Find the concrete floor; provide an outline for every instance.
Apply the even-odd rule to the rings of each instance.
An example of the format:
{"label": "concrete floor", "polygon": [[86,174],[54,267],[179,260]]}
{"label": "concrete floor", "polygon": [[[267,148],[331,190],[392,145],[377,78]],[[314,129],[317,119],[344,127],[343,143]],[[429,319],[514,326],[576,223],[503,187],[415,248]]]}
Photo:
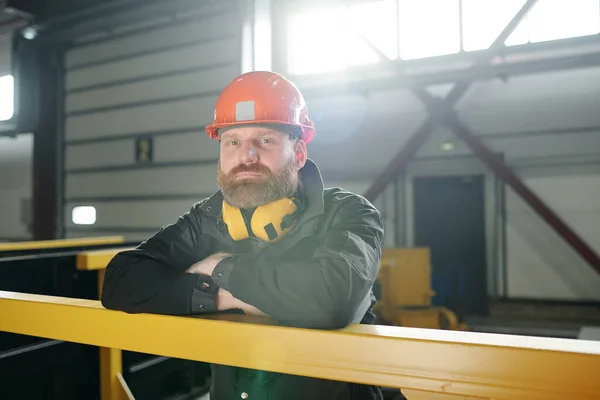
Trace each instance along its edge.
{"label": "concrete floor", "polygon": [[585,304],[529,300],[490,300],[488,316],[467,316],[464,322],[474,331],[495,333],[566,338],[578,338],[583,327],[600,327],[600,303]]}
{"label": "concrete floor", "polygon": [[549,321],[520,318],[494,317],[476,317],[474,316],[465,318],[466,323],[472,331],[480,332],[534,336],[565,338],[577,338],[581,329],[584,324],[578,323],[555,321]]}

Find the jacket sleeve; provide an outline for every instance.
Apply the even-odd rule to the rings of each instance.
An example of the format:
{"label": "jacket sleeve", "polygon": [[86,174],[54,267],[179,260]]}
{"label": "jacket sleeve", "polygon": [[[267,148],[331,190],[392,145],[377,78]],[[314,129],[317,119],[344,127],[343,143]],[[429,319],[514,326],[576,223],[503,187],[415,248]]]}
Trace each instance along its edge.
{"label": "jacket sleeve", "polygon": [[179,218],[176,223],[163,228],[150,238],[142,243],[135,249],[120,252],[111,260],[106,269],[101,299],[102,304],[105,308],[133,313],[148,313],[182,315],[215,311],[215,295],[218,288],[209,277],[185,272],[190,266],[208,255],[199,245],[198,236],[201,228],[193,210]]}
{"label": "jacket sleeve", "polygon": [[351,323],[355,313],[370,293],[377,275],[381,254],[381,244],[383,236],[383,223],[379,212],[369,203],[361,197],[353,197],[338,210],[322,243],[308,259],[299,261],[277,261],[269,258],[265,254],[236,256],[235,263],[219,263],[212,274],[213,279],[217,285],[229,291],[238,299],[252,305],[285,325],[313,328],[334,329],[344,327]]}

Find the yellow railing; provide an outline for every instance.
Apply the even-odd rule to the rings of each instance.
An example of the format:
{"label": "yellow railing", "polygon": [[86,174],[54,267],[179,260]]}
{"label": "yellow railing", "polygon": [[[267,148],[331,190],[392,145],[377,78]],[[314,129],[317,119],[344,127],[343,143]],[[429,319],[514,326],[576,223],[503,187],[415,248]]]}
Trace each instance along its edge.
{"label": "yellow railing", "polygon": [[30,241],[6,243],[0,243],[0,251],[40,250],[45,249],[90,246],[120,244],[124,243],[124,238],[121,236],[108,236],[104,237],[92,237],[69,239],[46,240],[40,241]]}
{"label": "yellow railing", "polygon": [[[101,400],[111,400],[129,398],[130,394],[126,386],[119,384],[119,382],[124,383],[122,375],[122,354],[120,349],[114,348],[100,348],[100,374]],[[74,248],[88,246],[119,245],[124,243],[124,238],[120,236],[108,236],[106,237],[94,237],[71,239],[19,242],[0,244],[0,251],[10,251],[33,250],[67,248]],[[76,269],[89,271],[96,270],[98,274],[98,300],[101,295],[105,269],[112,257],[126,248],[110,248],[112,249],[82,251],[76,255]]]}
{"label": "yellow railing", "polygon": [[128,248],[108,248],[104,249],[83,251],[77,254],[77,268],[81,270],[104,270],[110,261],[117,253],[121,251],[128,250]]}
{"label": "yellow railing", "polygon": [[[100,396],[101,400],[110,400],[133,399],[125,382],[122,375],[122,354],[121,350],[117,348],[101,347],[99,356],[100,362]],[[97,271],[98,291],[98,299],[101,298],[102,289],[106,267],[112,258],[119,252],[125,250],[124,248],[106,249],[85,251],[78,253],[76,261],[77,269],[87,271]]]}
{"label": "yellow railing", "polygon": [[106,249],[83,251],[77,254],[76,263],[77,269],[87,271],[98,271],[98,292],[99,300],[102,290],[102,286],[104,278],[104,274],[106,267],[110,261],[117,253],[129,249],[127,248],[110,248]]}
{"label": "yellow railing", "polygon": [[[314,330],[280,327],[265,319],[234,316],[181,317],[145,314],[129,314],[104,309],[98,301],[53,297],[0,291],[0,331],[157,355],[313,377],[403,388],[415,398],[436,398],[431,396],[444,394],[474,398],[525,400],[599,399],[600,342],[528,337],[382,326],[353,325],[338,331]],[[113,387],[121,387],[122,377],[118,373],[113,379]],[[120,393],[115,388],[115,398],[126,398],[124,388]]]}

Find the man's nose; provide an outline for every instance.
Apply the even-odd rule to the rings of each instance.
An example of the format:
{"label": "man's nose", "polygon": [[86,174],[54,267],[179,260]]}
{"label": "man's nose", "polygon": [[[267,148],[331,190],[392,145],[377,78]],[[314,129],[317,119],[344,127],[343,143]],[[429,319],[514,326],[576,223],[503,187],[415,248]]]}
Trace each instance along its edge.
{"label": "man's nose", "polygon": [[257,161],[258,159],[257,152],[255,146],[251,143],[249,143],[245,142],[247,143],[242,143],[242,144],[239,148],[239,161],[242,163],[252,163]]}

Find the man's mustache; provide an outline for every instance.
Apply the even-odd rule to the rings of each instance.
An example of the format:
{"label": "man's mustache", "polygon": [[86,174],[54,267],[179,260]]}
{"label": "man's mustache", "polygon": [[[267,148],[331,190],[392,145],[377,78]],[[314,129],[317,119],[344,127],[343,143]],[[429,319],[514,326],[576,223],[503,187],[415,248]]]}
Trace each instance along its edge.
{"label": "man's mustache", "polygon": [[261,164],[257,163],[252,164],[241,164],[233,168],[229,173],[230,177],[234,175],[241,172],[248,172],[261,173],[269,176],[271,172],[269,168]]}

